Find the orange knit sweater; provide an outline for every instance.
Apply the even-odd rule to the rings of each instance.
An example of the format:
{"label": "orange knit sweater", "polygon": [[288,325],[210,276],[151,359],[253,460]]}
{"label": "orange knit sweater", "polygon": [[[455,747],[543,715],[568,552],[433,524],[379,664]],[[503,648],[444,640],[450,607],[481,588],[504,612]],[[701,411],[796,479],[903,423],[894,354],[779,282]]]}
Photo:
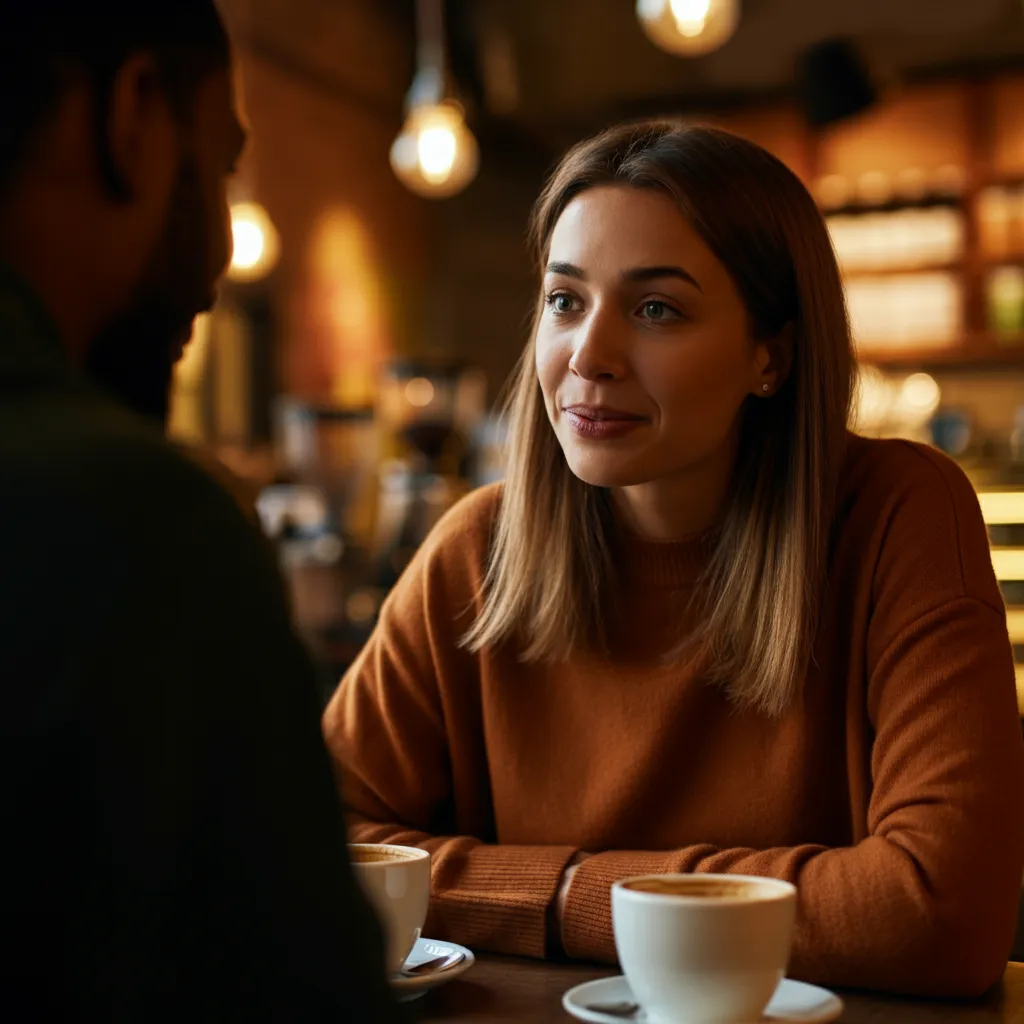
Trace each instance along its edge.
{"label": "orange knit sweater", "polygon": [[423,845],[433,853],[433,898],[426,933],[485,950],[540,957],[545,954],[545,921],[564,867],[578,850],[595,854],[580,866],[569,892],[562,933],[566,952],[572,957],[614,961],[609,886],[618,878],[645,872],[737,872],[780,877],[798,884],[800,899],[791,974],[820,983],[926,994],[975,995],[1000,977],[1012,941],[1024,859],[1024,753],[1004,611],[975,494],[958,467],[923,445],[851,437],[838,506],[826,602],[815,657],[798,702],[779,721],[736,710],[686,664],[667,665],[660,656],[679,631],[705,555],[701,541],[661,544],[630,540],[624,548],[622,618],[612,632],[610,655],[583,654],[559,665],[523,665],[511,646],[474,655],[457,645],[477,609],[500,487],[483,488],[460,503],[436,528],[387,600],[370,641],[343,681],[325,716],[325,734],[340,773],[355,840]]}

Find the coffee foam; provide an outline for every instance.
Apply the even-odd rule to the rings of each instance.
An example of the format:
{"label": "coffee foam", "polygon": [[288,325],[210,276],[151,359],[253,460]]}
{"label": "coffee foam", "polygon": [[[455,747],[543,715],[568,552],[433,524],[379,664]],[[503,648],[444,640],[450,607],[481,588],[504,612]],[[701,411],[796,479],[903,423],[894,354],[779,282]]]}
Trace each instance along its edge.
{"label": "coffee foam", "polygon": [[354,863],[371,863],[402,862],[420,859],[419,853],[393,846],[389,847],[385,845],[377,846],[357,846],[349,846],[350,859]]}
{"label": "coffee foam", "polygon": [[705,881],[696,876],[691,878],[650,878],[624,883],[623,888],[630,890],[661,895],[676,896],[692,898],[727,899],[739,901],[774,898],[778,896],[778,890],[771,886],[743,880],[733,882],[717,879],[713,881]]}

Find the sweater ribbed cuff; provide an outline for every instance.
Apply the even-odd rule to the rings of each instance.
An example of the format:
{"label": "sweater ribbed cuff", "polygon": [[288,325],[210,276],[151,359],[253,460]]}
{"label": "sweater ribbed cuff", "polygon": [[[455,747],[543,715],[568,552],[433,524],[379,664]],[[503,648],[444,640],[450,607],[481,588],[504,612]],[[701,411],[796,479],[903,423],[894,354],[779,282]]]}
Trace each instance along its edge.
{"label": "sweater ribbed cuff", "polygon": [[612,923],[611,888],[614,882],[638,875],[679,871],[680,852],[646,852],[617,851],[599,854],[584,860],[576,871],[568,893],[562,924],[562,945],[570,958],[617,963]]}
{"label": "sweater ribbed cuff", "polygon": [[546,949],[548,910],[554,898],[565,867],[577,851],[574,847],[479,845],[467,851],[449,885],[445,885],[443,866],[435,875],[435,891],[424,934],[447,936],[470,947],[505,954],[544,958]]}

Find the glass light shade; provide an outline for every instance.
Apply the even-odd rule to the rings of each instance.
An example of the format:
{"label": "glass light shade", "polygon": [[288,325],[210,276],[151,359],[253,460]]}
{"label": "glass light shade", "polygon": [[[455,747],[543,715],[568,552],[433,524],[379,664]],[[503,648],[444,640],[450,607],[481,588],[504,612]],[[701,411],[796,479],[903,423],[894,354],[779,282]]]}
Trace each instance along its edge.
{"label": "glass light shade", "polygon": [[740,0],[637,0],[636,13],[643,30],[655,45],[667,52],[679,56],[696,56],[710,52],[722,46],[734,33],[739,22],[740,12]]}
{"label": "glass light shade", "polygon": [[233,247],[232,259],[228,269],[228,277],[232,280],[245,283],[257,281],[268,275],[277,263],[280,250],[279,236],[266,210],[259,203],[234,203],[230,210]]}
{"label": "glass light shade", "polygon": [[479,165],[479,149],[475,138],[466,125],[461,107],[456,103],[448,101],[435,104],[416,105],[411,108],[401,132],[392,145],[390,156],[391,165],[398,179],[414,193],[429,198],[446,198],[461,192],[475,178]]}

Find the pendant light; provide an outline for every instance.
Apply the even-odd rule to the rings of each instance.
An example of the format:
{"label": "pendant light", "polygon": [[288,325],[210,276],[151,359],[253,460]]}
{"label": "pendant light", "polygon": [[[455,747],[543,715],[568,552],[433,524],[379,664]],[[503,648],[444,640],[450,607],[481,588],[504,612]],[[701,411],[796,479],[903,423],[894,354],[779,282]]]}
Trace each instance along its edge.
{"label": "pendant light", "polygon": [[[232,257],[226,273],[230,280],[241,283],[252,283],[263,279],[276,267],[280,254],[280,237],[268,212],[257,199],[258,154],[250,150],[242,159],[242,167],[230,185],[230,226],[232,241]],[[253,38],[254,17],[251,0],[247,0],[234,9],[233,27],[238,37],[247,41]],[[246,93],[244,75],[239,75],[237,101],[244,118]]]}
{"label": "pendant light", "polygon": [[417,0],[417,71],[406,99],[406,120],[390,151],[390,160],[393,171],[402,183],[413,192],[427,198],[447,198],[464,190],[476,176],[479,164],[479,152],[476,140],[466,125],[462,106],[448,95],[446,87],[443,0]]}
{"label": "pendant light", "polygon": [[724,45],[734,33],[739,23],[740,11],[739,0],[637,0],[636,13],[643,30],[652,42],[664,51],[677,56],[696,56],[708,53]]}

